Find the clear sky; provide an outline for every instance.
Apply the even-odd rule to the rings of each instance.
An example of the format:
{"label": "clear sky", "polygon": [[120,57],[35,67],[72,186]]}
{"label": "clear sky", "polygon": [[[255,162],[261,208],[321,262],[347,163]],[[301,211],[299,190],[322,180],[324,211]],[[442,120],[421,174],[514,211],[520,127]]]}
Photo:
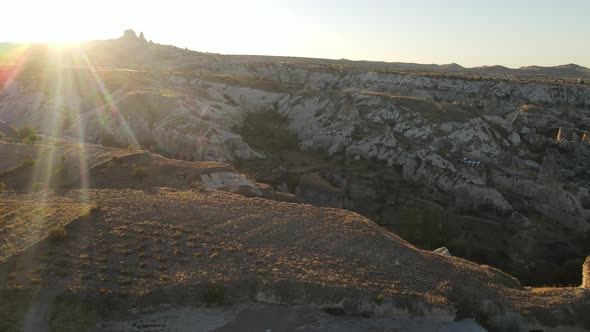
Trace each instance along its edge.
{"label": "clear sky", "polygon": [[428,63],[458,63],[465,66],[474,66],[498,64],[513,67],[528,65],[554,65],[574,63],[590,67],[590,0],[366,0],[362,1],[330,0],[240,0],[193,1],[171,0],[150,1],[118,0],[6,0],[0,7],[0,41],[26,42],[35,41],[62,42],[116,38],[127,28],[145,32],[146,37],[158,43],[170,44],[195,50],[231,54],[249,54],[280,55]]}

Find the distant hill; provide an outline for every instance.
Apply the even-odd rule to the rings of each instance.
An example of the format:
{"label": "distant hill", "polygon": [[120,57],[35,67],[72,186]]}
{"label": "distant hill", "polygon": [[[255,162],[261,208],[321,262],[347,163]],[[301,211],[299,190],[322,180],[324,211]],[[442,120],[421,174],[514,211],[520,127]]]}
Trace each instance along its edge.
{"label": "distant hill", "polygon": [[[272,61],[299,64],[334,65],[352,66],[362,70],[383,70],[420,71],[446,73],[458,73],[486,75],[535,76],[575,79],[579,78],[590,79],[590,69],[576,64],[571,64],[549,67],[531,65],[518,68],[510,68],[499,65],[493,65],[468,68],[455,63],[447,64],[428,64],[340,59],[328,59],[297,57],[252,55],[228,55],[227,58],[237,58],[247,61]],[[90,41],[83,44],[83,48],[93,56],[94,60],[104,64],[115,63],[119,65],[123,62],[129,66],[138,65],[142,63],[164,59],[168,59],[172,56],[185,56],[193,52],[176,47],[149,43],[145,40],[128,34],[123,37],[114,40],[98,41]],[[22,43],[0,43],[0,64],[12,64],[18,61],[25,53],[29,54],[33,53],[38,54],[35,58],[51,49],[44,44],[33,44],[26,47]],[[218,54],[194,52],[203,56],[218,56]],[[2,76],[2,71],[0,67],[0,84]]]}
{"label": "distant hill", "polygon": [[560,77],[577,77],[590,78],[590,69],[585,67],[574,64],[568,64],[566,65],[556,66],[552,67],[532,66],[522,67],[518,69],[518,71],[533,75],[555,76]]}

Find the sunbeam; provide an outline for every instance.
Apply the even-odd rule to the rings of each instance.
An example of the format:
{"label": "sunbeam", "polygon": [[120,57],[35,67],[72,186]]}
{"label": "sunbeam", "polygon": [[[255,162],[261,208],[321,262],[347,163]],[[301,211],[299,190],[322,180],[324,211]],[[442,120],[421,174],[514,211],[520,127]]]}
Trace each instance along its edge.
{"label": "sunbeam", "polygon": [[[104,83],[97,73],[93,65],[84,51],[80,48],[80,53],[81,57],[85,62],[88,67],[98,89],[106,102],[106,107],[110,112],[110,116],[114,121],[112,122],[114,127],[110,133],[114,135],[116,130],[121,129],[131,146],[139,146],[138,141],[129,126],[123,114],[120,113],[117,107],[117,102],[113,100],[112,96],[106,88]],[[105,118],[103,124],[103,129],[108,131],[106,124],[107,119]]]}

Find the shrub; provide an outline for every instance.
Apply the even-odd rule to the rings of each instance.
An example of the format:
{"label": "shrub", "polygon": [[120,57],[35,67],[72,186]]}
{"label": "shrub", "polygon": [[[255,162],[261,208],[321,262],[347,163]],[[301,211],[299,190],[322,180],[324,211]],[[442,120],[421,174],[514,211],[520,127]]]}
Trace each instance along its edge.
{"label": "shrub", "polygon": [[23,139],[32,135],[35,135],[36,132],[35,129],[28,127],[22,127],[24,128],[20,128],[17,133],[18,138]]}
{"label": "shrub", "polygon": [[64,240],[67,236],[67,232],[63,227],[59,226],[54,226],[56,227],[51,228],[49,232],[49,239],[56,242]]}
{"label": "shrub", "polygon": [[2,191],[6,191],[7,189],[7,185],[5,183],[1,182],[0,183],[0,192]]}
{"label": "shrub", "polygon": [[384,302],[384,298],[385,299],[383,294],[378,294],[380,295],[375,296],[374,301],[379,305],[380,305]]}
{"label": "shrub", "polygon": [[35,160],[26,160],[24,161],[23,161],[22,165],[24,166],[31,167],[35,164]]}
{"label": "shrub", "polygon": [[219,304],[223,303],[224,299],[225,292],[223,288],[219,285],[216,283],[210,283],[205,291],[203,295],[203,300],[205,303],[214,304]]}
{"label": "shrub", "polygon": [[82,217],[86,218],[92,216],[96,216],[97,214],[101,212],[101,207],[96,204],[92,204],[90,207],[79,216]]}
{"label": "shrub", "polygon": [[32,134],[22,139],[22,142],[25,144],[33,144],[38,141],[39,141],[39,136],[35,134]]}
{"label": "shrub", "polygon": [[148,172],[147,171],[144,167],[138,166],[139,167],[135,167],[132,172],[133,176],[140,180],[141,181],[147,177],[148,176]]}

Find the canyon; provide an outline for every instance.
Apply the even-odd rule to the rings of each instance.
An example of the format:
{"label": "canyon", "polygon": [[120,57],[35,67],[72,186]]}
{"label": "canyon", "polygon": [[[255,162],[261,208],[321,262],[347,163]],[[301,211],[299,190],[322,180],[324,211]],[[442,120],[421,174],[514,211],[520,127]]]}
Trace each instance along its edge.
{"label": "canyon", "polygon": [[[527,286],[580,286],[581,270],[590,247],[590,85],[573,80],[494,72],[489,73],[365,62],[202,53],[154,43],[127,31],[120,39],[90,42],[69,50],[55,50],[38,45],[29,50],[29,58],[39,60],[26,65],[12,64],[0,67],[6,78],[0,91],[0,130],[7,138],[16,137],[19,128],[34,127],[42,142],[56,144],[51,153],[30,151],[2,166],[0,180],[15,190],[25,190],[27,183],[20,175],[27,156],[58,153],[73,174],[84,166],[74,157],[87,154],[91,188],[170,187],[184,190],[202,186],[206,191],[219,189],[252,197],[354,211],[418,247],[430,251],[444,246],[451,255],[503,270]],[[157,174],[139,182],[125,177],[139,164]],[[5,145],[0,152],[11,156],[21,146]],[[62,185],[81,186],[81,176],[73,176]]]}

